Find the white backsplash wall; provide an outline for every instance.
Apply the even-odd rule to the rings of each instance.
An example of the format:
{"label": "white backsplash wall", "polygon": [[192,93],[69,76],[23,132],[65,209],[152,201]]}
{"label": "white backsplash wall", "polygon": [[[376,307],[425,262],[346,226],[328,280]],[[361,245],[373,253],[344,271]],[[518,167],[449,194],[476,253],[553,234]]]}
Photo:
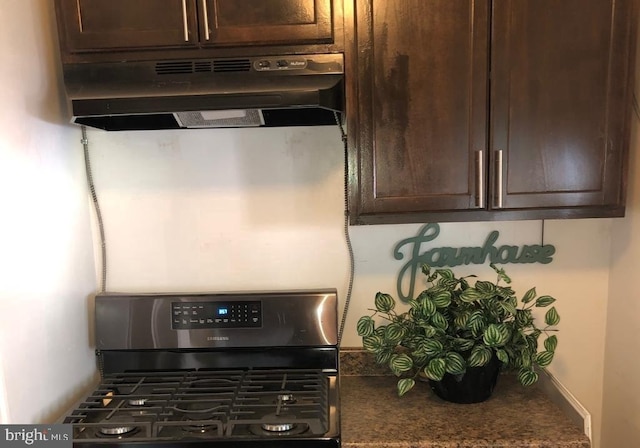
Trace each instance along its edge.
{"label": "white backsplash wall", "polygon": [[347,279],[347,258],[343,240],[342,146],[337,127],[293,129],[209,130],[109,133],[90,130],[89,134],[95,181],[104,217],[108,255],[108,289],[112,291],[182,291],[336,287],[343,289]]}
{"label": "white backsplash wall", "polygon": [[78,129],[69,125],[62,98],[52,0],[3,0],[0,10],[0,52],[2,59],[0,75],[0,217],[0,423],[47,423],[59,416],[95,378],[95,362],[89,338],[89,297],[96,288],[89,208],[87,199],[82,152],[78,145]]}
{"label": "white backsplash wall", "polygon": [[[343,151],[337,127],[233,130],[205,130],[113,133],[89,130],[95,181],[103,210],[108,250],[108,289],[114,291],[196,291],[336,287],[342,300],[347,290],[348,258],[343,236]],[[557,246],[553,263],[546,265],[505,265],[520,295],[534,285],[539,293],[556,296],[561,317],[558,352],[550,371],[590,410],[598,437],[601,407],[611,219],[591,220],[546,221],[543,242]],[[356,265],[352,304],[342,346],[361,346],[354,324],[371,306],[377,290],[396,294],[396,277],[404,262],[393,259],[392,251],[398,240],[415,235],[421,225],[351,226]],[[540,244],[543,224],[539,221],[515,222],[441,224],[441,236],[424,248],[446,246],[481,246],[492,229],[501,231],[497,244]],[[483,278],[495,278],[487,265],[456,268],[460,273],[476,273]]]}

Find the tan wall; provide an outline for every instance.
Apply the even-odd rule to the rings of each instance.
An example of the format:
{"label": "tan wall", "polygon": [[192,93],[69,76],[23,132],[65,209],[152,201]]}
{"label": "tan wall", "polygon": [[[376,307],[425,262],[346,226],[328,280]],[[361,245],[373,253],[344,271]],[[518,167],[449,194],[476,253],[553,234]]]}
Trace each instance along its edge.
{"label": "tan wall", "polygon": [[0,12],[0,52],[2,59],[0,70],[0,244],[0,422],[19,423],[47,422],[58,417],[63,407],[70,404],[93,376],[96,369],[88,334],[88,296],[96,290],[90,222],[79,129],[69,125],[62,99],[53,14],[53,2],[49,0],[3,0]]}
{"label": "tan wall", "polygon": [[[640,155],[640,137],[639,118],[634,116],[632,134],[630,172],[626,218],[615,221],[613,227],[612,254],[607,322],[603,414],[603,448],[633,447],[640,446],[640,357],[640,294],[635,287],[640,271]],[[640,64],[637,65],[636,96],[640,85]]]}

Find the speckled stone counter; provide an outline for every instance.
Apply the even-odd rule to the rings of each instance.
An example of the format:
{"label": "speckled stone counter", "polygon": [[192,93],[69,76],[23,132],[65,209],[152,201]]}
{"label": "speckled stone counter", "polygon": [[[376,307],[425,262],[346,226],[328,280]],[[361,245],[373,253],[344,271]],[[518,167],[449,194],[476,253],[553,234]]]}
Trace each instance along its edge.
{"label": "speckled stone counter", "polygon": [[394,376],[380,375],[381,370],[358,353],[341,353],[341,416],[343,448],[465,448],[479,447],[507,448],[590,448],[590,442],[580,429],[571,423],[537,386],[526,388],[519,385],[516,378],[510,375],[502,375],[491,398],[480,404],[454,404],[443,401],[432,392],[427,383],[419,382],[414,389],[402,398],[397,397]]}

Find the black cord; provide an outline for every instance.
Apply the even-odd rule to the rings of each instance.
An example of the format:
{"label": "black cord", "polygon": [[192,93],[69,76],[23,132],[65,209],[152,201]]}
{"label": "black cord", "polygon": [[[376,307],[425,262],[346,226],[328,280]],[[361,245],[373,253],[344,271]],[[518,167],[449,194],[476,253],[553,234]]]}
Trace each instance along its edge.
{"label": "black cord", "polygon": [[84,154],[86,178],[95,210],[99,228],[101,247],[101,252],[102,274],[100,292],[106,292],[107,272],[106,243],[103,220],[94,184],[90,160],[88,139],[85,126],[81,126],[82,136],[81,142],[83,146]]}
{"label": "black cord", "polygon": [[345,326],[352,293],[355,269],[354,256],[352,244],[349,232],[348,182],[348,139],[343,127],[340,116],[337,112],[334,112],[335,119],[340,131],[344,149],[344,235],[348,252],[349,260],[349,275],[348,286],[344,304],[343,311],[338,334],[338,346],[340,346]]}

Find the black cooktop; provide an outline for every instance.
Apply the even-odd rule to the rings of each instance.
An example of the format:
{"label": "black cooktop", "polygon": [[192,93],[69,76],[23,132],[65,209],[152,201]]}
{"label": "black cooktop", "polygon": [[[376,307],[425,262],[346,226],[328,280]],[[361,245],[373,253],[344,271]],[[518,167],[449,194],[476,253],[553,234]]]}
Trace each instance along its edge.
{"label": "black cooktop", "polygon": [[121,446],[130,443],[171,441],[175,442],[204,441],[251,442],[259,446],[259,441],[321,439],[329,437],[330,415],[336,378],[319,370],[267,369],[263,370],[214,370],[122,373],[105,376],[100,386],[62,421],[74,425],[74,442],[114,443]]}
{"label": "black cooktop", "polygon": [[74,440],[126,442],[173,440],[250,440],[324,438],[329,430],[330,396],[335,378],[317,370],[280,369],[239,370],[148,372],[126,373],[107,375],[99,387],[65,418],[64,422],[74,425]]}

